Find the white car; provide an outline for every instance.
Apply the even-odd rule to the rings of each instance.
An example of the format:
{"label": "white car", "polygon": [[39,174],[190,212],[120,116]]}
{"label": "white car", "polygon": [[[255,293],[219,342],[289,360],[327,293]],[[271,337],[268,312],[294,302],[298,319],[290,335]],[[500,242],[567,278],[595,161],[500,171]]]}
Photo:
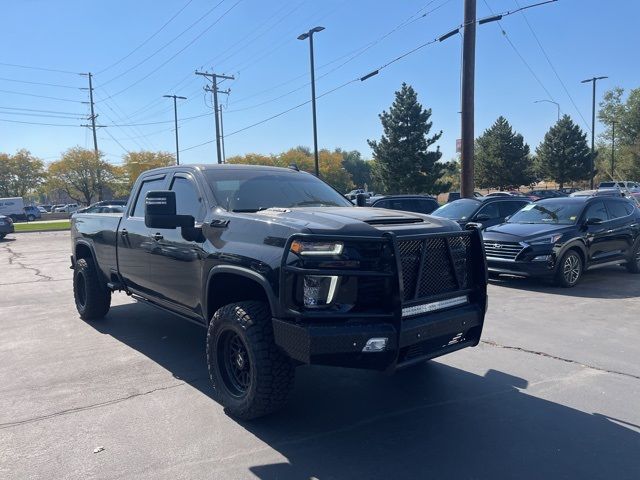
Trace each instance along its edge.
{"label": "white car", "polygon": [[73,203],[75,204],[67,204],[63,206],[55,208],[53,211],[56,213],[72,213],[76,212],[79,208],[78,204]]}

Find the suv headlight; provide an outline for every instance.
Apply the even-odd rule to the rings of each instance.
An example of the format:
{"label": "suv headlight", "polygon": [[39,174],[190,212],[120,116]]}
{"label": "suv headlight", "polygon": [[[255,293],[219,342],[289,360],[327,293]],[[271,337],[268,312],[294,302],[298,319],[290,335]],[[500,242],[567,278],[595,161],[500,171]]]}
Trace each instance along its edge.
{"label": "suv headlight", "polygon": [[562,236],[562,234],[555,234],[550,236],[540,237],[527,242],[528,244],[533,245],[551,244],[555,244]]}
{"label": "suv headlight", "polygon": [[292,252],[304,256],[308,256],[339,255],[343,252],[344,244],[341,242],[316,242],[298,240],[294,240],[292,243],[290,248]]}

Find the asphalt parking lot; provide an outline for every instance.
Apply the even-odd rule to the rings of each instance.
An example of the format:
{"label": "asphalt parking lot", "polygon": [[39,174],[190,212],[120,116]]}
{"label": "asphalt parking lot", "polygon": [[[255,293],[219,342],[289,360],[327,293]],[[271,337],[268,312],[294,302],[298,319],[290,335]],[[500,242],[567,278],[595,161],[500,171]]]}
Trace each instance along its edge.
{"label": "asphalt parking lot", "polygon": [[559,289],[533,281],[512,279],[495,282],[490,287],[490,303],[482,344],[392,376],[363,371],[305,367],[298,369],[295,391],[287,408],[270,417],[244,425],[228,417],[212,398],[204,356],[205,330],[117,294],[105,320],[88,324],[79,319],[72,299],[69,232],[15,234],[0,242],[0,479],[120,478],[231,479],[473,478],[478,479],[519,478],[640,479],[640,279],[617,267],[588,273],[575,289]]}

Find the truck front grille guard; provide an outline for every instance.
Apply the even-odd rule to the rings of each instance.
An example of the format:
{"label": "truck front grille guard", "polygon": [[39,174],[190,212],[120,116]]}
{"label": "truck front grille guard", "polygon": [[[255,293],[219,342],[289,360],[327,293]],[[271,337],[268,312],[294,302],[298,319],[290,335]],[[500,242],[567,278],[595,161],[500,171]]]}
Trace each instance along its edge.
{"label": "truck front grille guard", "polygon": [[[480,231],[475,230],[398,236],[392,232],[385,232],[382,237],[374,238],[365,237],[304,234],[294,234],[287,240],[281,263],[279,299],[282,312],[294,317],[338,319],[343,318],[355,319],[362,318],[390,321],[394,323],[401,318],[402,309],[416,305],[437,302],[462,296],[469,296],[471,302],[482,304],[483,311],[486,306],[487,267]],[[327,310],[309,311],[296,308],[293,299],[293,279],[296,274],[349,276],[375,278],[398,277],[388,297],[393,306],[392,313],[338,312]],[[395,259],[395,271],[387,272],[372,270],[328,269],[311,269],[290,265],[288,261],[292,242],[297,239],[308,241],[342,241],[346,243],[386,243],[390,245]]]}

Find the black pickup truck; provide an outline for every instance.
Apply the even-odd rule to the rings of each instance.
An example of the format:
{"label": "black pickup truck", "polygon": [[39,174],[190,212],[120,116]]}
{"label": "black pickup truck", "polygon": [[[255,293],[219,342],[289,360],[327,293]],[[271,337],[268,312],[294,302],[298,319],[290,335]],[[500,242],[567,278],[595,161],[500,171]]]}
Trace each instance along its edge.
{"label": "black pickup truck", "polygon": [[357,207],[320,179],[292,168],[227,165],[188,165],[146,171],[137,180],[123,214],[75,214],[72,219],[72,261],[75,303],[82,319],[95,321],[108,313],[112,291],[123,291],[134,298],[173,313],[207,328],[207,362],[216,397],[231,415],[248,420],[271,412],[284,403],[293,384],[295,367],[303,363],[393,371],[479,343],[487,304],[487,270],[479,231],[462,231],[454,221],[424,215],[376,208]]}

